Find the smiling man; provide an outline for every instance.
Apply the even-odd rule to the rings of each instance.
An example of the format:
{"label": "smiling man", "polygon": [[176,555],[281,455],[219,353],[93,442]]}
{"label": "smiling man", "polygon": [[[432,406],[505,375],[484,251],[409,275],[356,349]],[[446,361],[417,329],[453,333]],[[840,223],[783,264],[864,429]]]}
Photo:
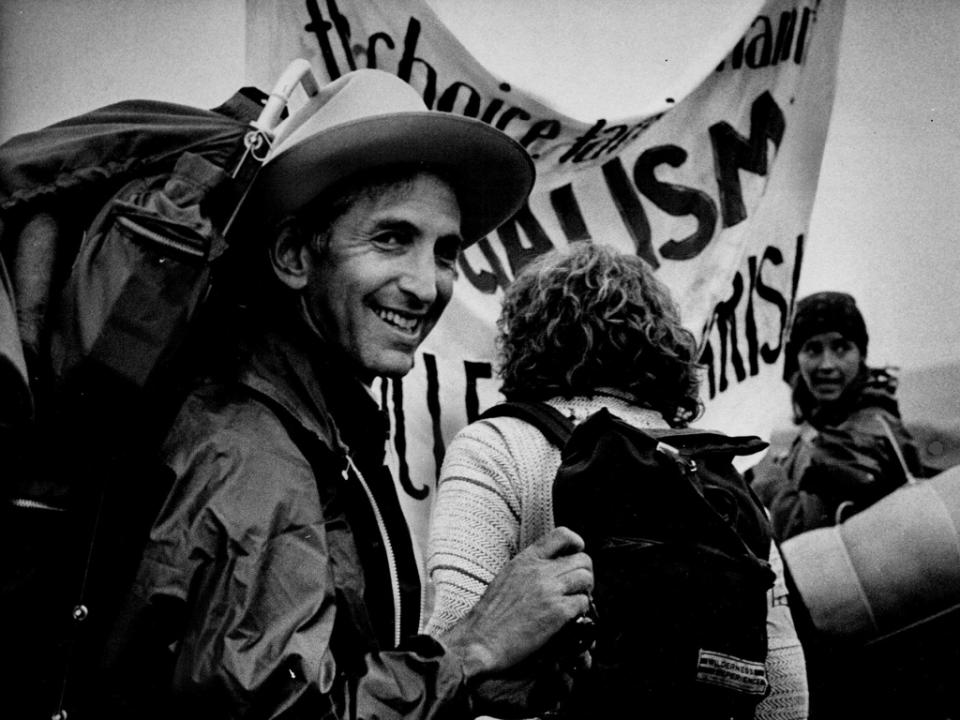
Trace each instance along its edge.
{"label": "smiling man", "polygon": [[471,119],[426,110],[418,94],[397,78],[374,70],[347,74],[321,91],[322,104],[311,119],[273,152],[245,203],[244,235],[263,237],[256,245],[235,360],[189,395],[163,447],[163,462],[173,487],[154,525],[128,605],[112,638],[105,667],[111,706],[97,716],[380,718],[470,717],[494,706],[484,705],[498,676],[546,644],[552,635],[588,607],[593,573],[579,537],[561,527],[504,569],[476,608],[442,643],[418,633],[421,591],[411,541],[383,455],[389,427],[368,386],[378,376],[401,377],[412,368],[416,351],[451,299],[460,249],[491,231],[520,208],[533,182],[532,164],[523,149],[498,131]]}
{"label": "smiling man", "polygon": [[[393,169],[394,180],[385,179],[382,173],[360,192],[346,192],[346,197],[355,198],[346,212],[332,222],[322,236],[306,246],[281,244],[277,266],[290,271],[289,259],[308,273],[281,272],[281,279],[295,289],[304,289],[308,316],[319,334],[333,341],[350,356],[366,382],[376,375],[401,376],[411,370],[415,350],[434,326],[451,298],[461,244],[459,207],[452,186],[435,175],[412,168]],[[293,257],[304,249],[303,257]]]}

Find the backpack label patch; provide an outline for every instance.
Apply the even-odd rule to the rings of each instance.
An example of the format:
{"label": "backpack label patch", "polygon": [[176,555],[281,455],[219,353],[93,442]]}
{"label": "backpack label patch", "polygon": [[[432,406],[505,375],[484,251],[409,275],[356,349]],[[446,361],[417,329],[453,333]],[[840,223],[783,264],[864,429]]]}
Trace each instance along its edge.
{"label": "backpack label patch", "polygon": [[731,655],[700,649],[698,659],[696,680],[699,682],[731,689],[740,692],[753,695],[765,695],[768,685],[764,664],[746,660]]}

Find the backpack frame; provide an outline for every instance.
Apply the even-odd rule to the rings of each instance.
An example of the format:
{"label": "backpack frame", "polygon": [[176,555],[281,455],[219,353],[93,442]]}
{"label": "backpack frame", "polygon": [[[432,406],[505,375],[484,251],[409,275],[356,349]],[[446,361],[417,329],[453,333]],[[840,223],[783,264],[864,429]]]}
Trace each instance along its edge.
{"label": "backpack frame", "polygon": [[[12,346],[28,382],[23,411],[0,422],[0,450],[6,470],[1,527],[6,574],[0,586],[0,606],[18,620],[6,639],[17,664],[9,673],[5,706],[18,717],[58,719],[96,717],[89,704],[98,691],[97,668],[106,635],[139,561],[139,553],[171,479],[150,461],[187,390],[188,376],[204,365],[217,337],[209,333],[215,322],[214,268],[228,253],[231,225],[269,150],[303,124],[323,101],[308,60],[292,61],[268,94],[246,87],[213,112],[150,100],[126,100],[9,140],[0,147],[0,271],[8,261],[13,279],[0,287],[13,311],[16,327],[4,316],[0,362]],[[288,114],[288,101],[299,86],[307,100]],[[12,389],[9,373],[0,379]]]}

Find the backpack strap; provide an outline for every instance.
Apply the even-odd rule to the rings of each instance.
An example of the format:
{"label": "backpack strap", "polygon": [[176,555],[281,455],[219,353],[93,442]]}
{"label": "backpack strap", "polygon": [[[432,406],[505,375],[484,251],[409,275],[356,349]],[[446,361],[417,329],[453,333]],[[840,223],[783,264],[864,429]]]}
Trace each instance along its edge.
{"label": "backpack strap", "polygon": [[882,428],[884,436],[890,446],[908,485],[917,483],[918,479],[911,471],[909,467],[893,429],[891,425],[881,412],[877,412],[874,416]]}
{"label": "backpack strap", "polygon": [[522,420],[535,427],[552,443],[557,447],[562,449],[566,444],[572,433],[574,426],[573,422],[554,407],[544,402],[534,401],[507,401],[489,408],[477,419],[487,419],[497,417],[511,417]]}
{"label": "backpack strap", "polygon": [[[723,433],[711,430],[667,428],[644,428],[642,432],[653,439],[653,444],[664,444],[685,454],[691,454],[695,456],[710,455],[744,456],[754,454],[769,447],[768,443],[755,436],[729,436]],[[565,446],[574,428],[573,422],[560,411],[548,403],[537,401],[505,401],[486,410],[478,419],[487,419],[497,417],[514,417],[535,426],[554,445],[560,448]]]}
{"label": "backpack strap", "polygon": [[658,440],[667,443],[681,451],[694,456],[745,456],[757,453],[768,448],[770,444],[755,436],[730,436],[718,431],[689,428],[670,428],[668,429],[645,429],[646,433]]}

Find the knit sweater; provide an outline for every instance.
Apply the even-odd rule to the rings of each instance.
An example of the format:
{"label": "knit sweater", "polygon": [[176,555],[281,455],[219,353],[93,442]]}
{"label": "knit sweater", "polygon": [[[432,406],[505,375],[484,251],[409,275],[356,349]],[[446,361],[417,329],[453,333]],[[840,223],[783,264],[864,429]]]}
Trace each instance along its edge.
{"label": "knit sweater", "polygon": [[[448,447],[442,467],[432,516],[427,554],[427,569],[434,605],[424,630],[439,637],[469,611],[504,564],[553,528],[552,481],[561,461],[561,452],[532,425],[510,416],[477,421],[460,431]],[[804,659],[785,598],[786,592],[779,553],[772,546],[770,559],[778,579],[770,594],[770,609],[768,613],[768,673],[772,692],[758,709],[758,719],[806,718],[807,692]],[[597,395],[569,399],[555,398],[548,401],[577,425],[602,407],[638,428],[668,428],[660,414],[613,396]]]}

